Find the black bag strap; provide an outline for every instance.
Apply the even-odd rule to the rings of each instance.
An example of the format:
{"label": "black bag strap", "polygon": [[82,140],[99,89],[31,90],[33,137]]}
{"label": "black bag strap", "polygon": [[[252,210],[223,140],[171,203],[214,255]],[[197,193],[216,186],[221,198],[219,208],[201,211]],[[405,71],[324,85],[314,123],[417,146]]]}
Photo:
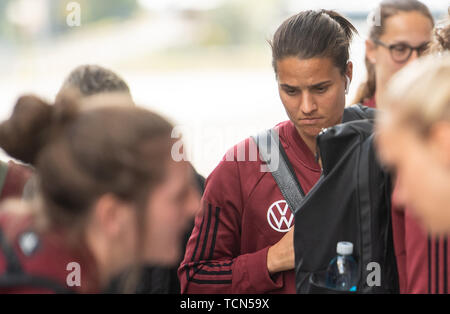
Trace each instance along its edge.
{"label": "black bag strap", "polygon": [[367,107],[360,104],[355,104],[344,109],[343,117],[342,119],[342,123],[344,123],[357,120],[364,120],[366,119],[371,120],[375,119],[376,114],[377,110],[373,108]]}
{"label": "black bag strap", "polygon": [[[274,129],[268,129],[252,137],[258,147],[261,160],[266,164],[273,177],[277,184],[289,207],[294,214],[299,210],[303,201],[305,194],[295,174],[292,164],[290,163],[286,153],[279,141],[279,137],[278,132]],[[277,154],[278,159],[278,163],[273,163],[274,159],[274,154]],[[273,152],[270,150],[272,149],[276,150]]]}
{"label": "black bag strap", "polygon": [[0,288],[30,287],[46,289],[59,294],[67,294],[74,293],[73,291],[65,287],[52,279],[42,277],[25,273],[19,259],[12,246],[8,242],[0,227],[0,249],[5,258],[6,264],[6,272],[0,275]]}

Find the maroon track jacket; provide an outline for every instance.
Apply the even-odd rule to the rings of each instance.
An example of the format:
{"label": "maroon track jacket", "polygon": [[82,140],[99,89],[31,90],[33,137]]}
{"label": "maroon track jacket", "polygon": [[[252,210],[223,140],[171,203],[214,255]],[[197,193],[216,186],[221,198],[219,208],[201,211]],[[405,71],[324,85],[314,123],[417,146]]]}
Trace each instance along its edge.
{"label": "maroon track jacket", "polygon": [[450,252],[448,236],[432,237],[427,235],[427,233],[421,226],[411,210],[403,208],[395,204],[395,193],[394,191],[393,202],[392,220],[393,226],[394,246],[396,255],[400,285],[400,293],[407,294],[449,294],[450,273],[448,268],[450,259]]}
{"label": "maroon track jacket", "polygon": [[[258,155],[256,161],[250,161],[249,143],[254,145],[252,139],[247,139],[232,148],[208,177],[202,202],[202,209],[195,220],[195,225],[188,243],[184,259],[179,269],[179,275],[182,293],[295,293],[295,274],[293,270],[279,273],[271,277],[267,269],[267,254],[269,247],[279,241],[294,224],[294,218],[270,172],[260,172],[261,162]],[[280,142],[283,146],[305,193],[309,191],[318,180],[321,174],[321,169],[314,156],[299,135],[291,121],[285,121],[276,126],[280,136]],[[240,155],[244,150],[245,158]]]}

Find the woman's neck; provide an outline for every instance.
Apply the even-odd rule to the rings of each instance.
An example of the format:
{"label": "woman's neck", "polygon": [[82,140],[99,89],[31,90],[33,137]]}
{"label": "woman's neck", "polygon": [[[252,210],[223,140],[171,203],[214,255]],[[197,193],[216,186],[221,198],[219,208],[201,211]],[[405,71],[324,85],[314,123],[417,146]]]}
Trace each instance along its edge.
{"label": "woman's neck", "polygon": [[114,259],[112,258],[108,248],[103,238],[96,230],[92,230],[92,228],[87,228],[86,235],[86,244],[88,249],[91,253],[96,265],[97,277],[100,283],[100,287],[104,287],[108,284],[114,273],[115,266],[114,265]]}
{"label": "woman's neck", "polygon": [[304,135],[300,132],[298,128],[296,128],[297,131],[299,135],[309,149],[312,153],[314,156],[316,153],[316,137],[311,137]]}
{"label": "woman's neck", "polygon": [[375,96],[376,105],[377,109],[378,107],[383,105],[382,100],[383,102],[383,95],[385,91],[385,86],[383,81],[377,79],[376,84],[376,88],[374,96]]}
{"label": "woman's neck", "polygon": [[316,138],[312,139],[307,138],[303,138],[303,139],[305,142],[305,143],[308,147],[314,156],[316,153]]}

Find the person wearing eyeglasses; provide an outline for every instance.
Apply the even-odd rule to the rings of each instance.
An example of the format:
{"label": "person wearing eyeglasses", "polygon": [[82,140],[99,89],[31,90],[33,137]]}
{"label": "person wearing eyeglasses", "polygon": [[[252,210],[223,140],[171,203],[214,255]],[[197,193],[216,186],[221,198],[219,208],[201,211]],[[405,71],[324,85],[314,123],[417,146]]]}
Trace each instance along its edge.
{"label": "person wearing eyeglasses", "polygon": [[371,107],[376,107],[376,99],[379,99],[386,87],[388,81],[394,74],[405,66],[425,53],[429,45],[434,24],[433,18],[428,8],[421,2],[414,0],[383,0],[375,10],[373,10],[368,19],[369,25],[369,35],[366,41],[366,52],[365,61],[367,72],[367,80],[359,86],[354,103],[359,103]]}

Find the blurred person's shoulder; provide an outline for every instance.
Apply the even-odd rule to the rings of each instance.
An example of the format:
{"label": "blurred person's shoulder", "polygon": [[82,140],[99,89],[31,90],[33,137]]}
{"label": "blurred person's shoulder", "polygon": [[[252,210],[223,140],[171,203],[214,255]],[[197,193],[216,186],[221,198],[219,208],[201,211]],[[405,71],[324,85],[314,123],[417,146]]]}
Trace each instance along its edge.
{"label": "blurred person's shoulder", "polygon": [[[45,230],[39,222],[39,216],[31,203],[16,199],[11,199],[2,203],[0,207],[0,281],[3,282],[0,293],[69,293],[78,292],[87,293],[99,291],[98,283],[94,278],[95,273],[94,269],[95,265],[92,257],[87,251],[85,247],[72,245],[66,242],[67,235],[61,230]],[[83,273],[80,286],[68,287],[67,282],[68,276],[73,268],[68,267],[75,262]],[[15,273],[11,276],[12,268]]]}
{"label": "blurred person's shoulder", "polygon": [[11,160],[7,162],[0,161],[0,200],[4,200],[11,197],[21,197],[25,186],[28,181],[32,176],[34,172],[33,168],[30,166],[18,163]]}

